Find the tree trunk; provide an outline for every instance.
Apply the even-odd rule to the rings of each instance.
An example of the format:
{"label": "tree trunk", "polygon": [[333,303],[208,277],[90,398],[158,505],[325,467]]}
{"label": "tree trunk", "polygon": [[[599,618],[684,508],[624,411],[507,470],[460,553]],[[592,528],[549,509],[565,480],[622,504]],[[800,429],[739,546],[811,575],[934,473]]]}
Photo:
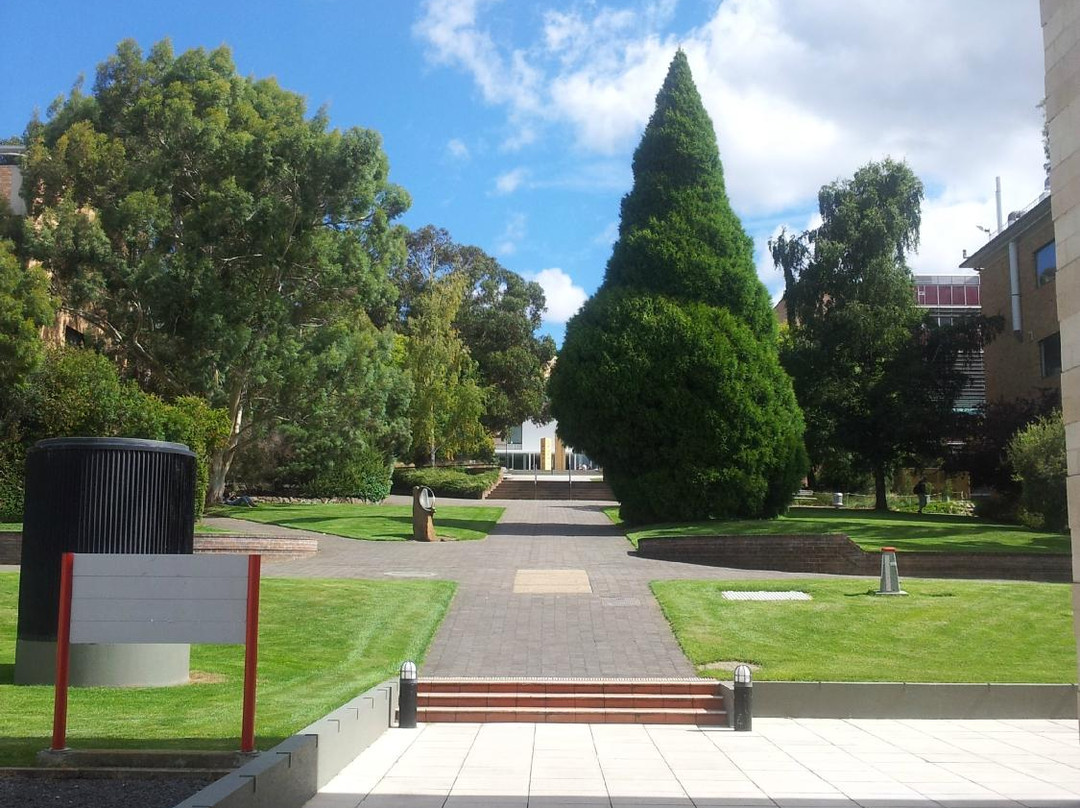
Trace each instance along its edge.
{"label": "tree trunk", "polygon": [[229,468],[231,464],[232,454],[228,448],[224,448],[215,452],[210,459],[210,473],[206,496],[206,505],[221,502],[224,496],[225,485]]}
{"label": "tree trunk", "polygon": [[431,420],[432,425],[430,435],[430,464],[433,469],[436,464],[436,449],[435,438],[434,417],[434,413],[432,413]]}
{"label": "tree trunk", "polygon": [[888,511],[885,468],[883,464],[876,464],[874,470],[875,494],[875,510],[880,511]]}
{"label": "tree trunk", "polygon": [[229,439],[224,447],[214,452],[210,460],[210,477],[206,495],[206,504],[220,503],[224,495],[227,478],[239,441],[239,436],[243,421],[242,386],[238,386],[230,393],[229,406],[229,412],[231,424]]}

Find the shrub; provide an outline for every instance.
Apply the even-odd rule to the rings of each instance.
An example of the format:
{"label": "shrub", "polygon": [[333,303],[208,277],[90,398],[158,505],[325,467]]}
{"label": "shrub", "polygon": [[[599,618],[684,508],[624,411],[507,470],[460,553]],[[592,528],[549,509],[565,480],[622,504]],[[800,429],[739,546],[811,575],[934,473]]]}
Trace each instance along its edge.
{"label": "shrub", "polygon": [[564,439],[604,467],[607,480],[621,505],[620,516],[629,523],[697,520],[702,518],[775,516],[788,505],[805,469],[801,420],[790,382],[771,346],[759,340],[726,309],[699,303],[677,303],[664,297],[615,289],[599,291],[569,324],[562,354],[550,381],[554,413]]}
{"label": "shrub", "polygon": [[392,467],[380,453],[370,448],[364,448],[341,462],[329,466],[318,474],[307,487],[307,495],[320,498],[337,497],[348,497],[357,498],[370,502],[380,502],[390,493]]}
{"label": "shrub", "polygon": [[1067,529],[1068,517],[1065,430],[1061,412],[1057,411],[1035,421],[1015,434],[1008,444],[1007,457],[1021,486],[1021,521],[1030,526],[1059,531]]}
{"label": "shrub", "polygon": [[499,481],[499,470],[483,467],[478,469],[441,467],[411,468],[400,467],[394,470],[393,479],[394,491],[400,493],[411,493],[413,487],[425,486],[431,489],[436,496],[460,498],[481,498],[483,494]]}
{"label": "shrub", "polygon": [[22,446],[16,443],[7,442],[0,445],[0,522],[18,522],[22,520],[24,500],[24,489],[23,485],[25,454]]}
{"label": "shrub", "polygon": [[39,440],[57,437],[91,436],[140,438],[181,443],[188,446],[196,455],[195,518],[201,517],[209,475],[209,456],[228,437],[229,423],[226,411],[212,408],[199,398],[183,397],[170,404],[155,396],[141,391],[134,382],[122,380],[110,359],[88,349],[56,348],[47,352],[45,359],[30,375],[14,406],[16,412],[5,422],[7,438],[0,446],[0,506],[5,519],[22,520],[25,451]]}
{"label": "shrub", "polygon": [[1017,496],[1012,493],[994,492],[987,496],[979,496],[974,499],[974,515],[978,518],[993,522],[1009,524],[1019,524],[1018,514],[1019,504]]}

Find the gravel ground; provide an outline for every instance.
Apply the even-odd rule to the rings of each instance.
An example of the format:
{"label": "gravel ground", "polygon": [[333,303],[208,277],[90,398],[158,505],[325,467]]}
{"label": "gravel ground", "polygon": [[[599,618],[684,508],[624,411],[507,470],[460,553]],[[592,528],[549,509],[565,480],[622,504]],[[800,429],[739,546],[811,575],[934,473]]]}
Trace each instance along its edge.
{"label": "gravel ground", "polygon": [[217,778],[87,779],[12,776],[0,778],[0,806],[16,808],[171,808],[212,782]]}

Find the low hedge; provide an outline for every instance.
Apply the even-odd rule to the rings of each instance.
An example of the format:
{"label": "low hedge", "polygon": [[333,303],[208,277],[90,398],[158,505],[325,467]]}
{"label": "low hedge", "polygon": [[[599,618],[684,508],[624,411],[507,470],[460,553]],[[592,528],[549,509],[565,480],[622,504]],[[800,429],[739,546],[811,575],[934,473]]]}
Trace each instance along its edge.
{"label": "low hedge", "polygon": [[499,481],[499,469],[487,467],[472,468],[466,467],[453,468],[447,467],[423,468],[411,468],[401,467],[394,470],[393,479],[393,493],[408,494],[412,492],[413,487],[425,486],[431,489],[436,496],[479,499]]}

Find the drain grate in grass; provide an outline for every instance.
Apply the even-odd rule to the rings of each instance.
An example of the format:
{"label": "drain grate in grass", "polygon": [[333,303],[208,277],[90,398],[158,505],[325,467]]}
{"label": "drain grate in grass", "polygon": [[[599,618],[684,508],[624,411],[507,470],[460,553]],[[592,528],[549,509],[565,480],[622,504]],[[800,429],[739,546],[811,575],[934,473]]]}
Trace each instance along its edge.
{"label": "drain grate in grass", "polygon": [[722,591],[722,596],[725,600],[742,601],[808,601],[812,599],[808,593],[799,591]]}

